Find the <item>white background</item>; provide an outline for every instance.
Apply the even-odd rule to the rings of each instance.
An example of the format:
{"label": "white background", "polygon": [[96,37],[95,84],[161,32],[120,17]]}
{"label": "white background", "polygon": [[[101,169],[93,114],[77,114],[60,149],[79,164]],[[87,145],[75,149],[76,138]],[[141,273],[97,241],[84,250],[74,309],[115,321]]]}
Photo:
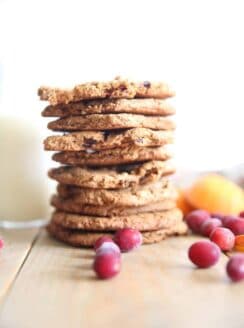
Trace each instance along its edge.
{"label": "white background", "polygon": [[[39,114],[43,104],[37,103],[36,88],[42,84],[62,86],[68,86],[81,81],[112,78],[116,75],[138,79],[147,79],[165,80],[173,86],[177,93],[177,97],[174,102],[177,108],[178,136],[176,152],[181,165],[199,168],[227,166],[243,160],[243,153],[244,61],[243,35],[244,31],[244,16],[243,1],[172,1],[98,1],[53,1],[49,0],[35,1],[20,1],[0,0],[0,32],[1,38],[0,47],[2,84],[1,97],[1,111],[31,117],[35,120],[39,120]],[[41,120],[43,128],[45,122]]]}
{"label": "white background", "polygon": [[[117,75],[138,80],[166,80],[176,90],[177,96],[173,101],[177,109],[177,141],[175,149],[178,166],[197,169],[217,169],[231,166],[243,162],[244,90],[244,49],[243,45],[244,21],[243,1],[230,0],[190,1],[164,1],[160,0],[122,1],[90,1],[12,0],[0,0],[0,110],[2,115],[17,116],[19,121],[28,119],[27,126],[32,127],[41,142],[35,145],[35,151],[40,150],[40,158],[46,162],[45,166],[51,166],[48,155],[43,155],[41,143],[45,130],[46,120],[40,118],[40,111],[45,105],[37,100],[36,89],[41,85],[69,86],[87,80],[111,79]],[[44,177],[46,168],[41,165],[34,173]]]}

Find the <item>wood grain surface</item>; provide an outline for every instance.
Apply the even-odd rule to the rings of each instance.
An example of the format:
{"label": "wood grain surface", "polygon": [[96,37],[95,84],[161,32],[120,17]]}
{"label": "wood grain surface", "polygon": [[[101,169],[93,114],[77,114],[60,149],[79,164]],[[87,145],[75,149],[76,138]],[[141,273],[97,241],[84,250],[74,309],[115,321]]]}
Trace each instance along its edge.
{"label": "wood grain surface", "polygon": [[0,303],[16,278],[30,250],[37,235],[38,231],[37,229],[19,230],[8,230],[0,229],[0,235],[4,241],[4,248],[0,252]]}
{"label": "wood grain surface", "polygon": [[[19,273],[1,308],[0,328],[66,327],[72,328],[82,327],[184,327],[244,327],[243,306],[244,284],[231,284],[225,274],[225,265],[228,258],[224,255],[215,267],[205,270],[198,270],[194,268],[187,258],[187,250],[190,244],[200,238],[192,236],[171,238],[155,245],[143,246],[137,251],[123,255],[122,271],[116,278],[106,281],[97,280],[91,268],[94,254],[92,250],[72,248],[50,239],[44,230],[34,245]],[[4,251],[6,256],[10,251],[7,247]]]}

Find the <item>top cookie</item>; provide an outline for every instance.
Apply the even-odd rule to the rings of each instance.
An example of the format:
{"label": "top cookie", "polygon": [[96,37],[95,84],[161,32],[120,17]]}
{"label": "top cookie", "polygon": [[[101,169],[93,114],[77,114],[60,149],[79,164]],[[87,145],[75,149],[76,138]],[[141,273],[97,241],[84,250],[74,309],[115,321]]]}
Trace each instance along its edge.
{"label": "top cookie", "polygon": [[164,83],[144,81],[145,82],[134,82],[124,79],[116,78],[112,81],[106,82],[92,82],[81,84],[76,86],[72,89],[64,89],[45,87],[41,87],[37,90],[41,100],[47,100],[51,105],[62,104],[67,104],[71,102],[75,102],[87,99],[94,99],[109,98],[113,99],[126,98],[130,99],[133,98],[156,98],[163,99],[169,97],[174,96],[174,92],[170,89],[168,85]]}

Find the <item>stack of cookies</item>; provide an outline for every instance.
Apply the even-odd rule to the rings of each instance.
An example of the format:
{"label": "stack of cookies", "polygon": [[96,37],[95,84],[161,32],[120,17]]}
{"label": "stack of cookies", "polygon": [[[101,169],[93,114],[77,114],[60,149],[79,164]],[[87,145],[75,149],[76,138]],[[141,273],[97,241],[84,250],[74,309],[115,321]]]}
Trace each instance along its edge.
{"label": "stack of cookies", "polygon": [[49,101],[49,105],[44,109],[42,116],[59,118],[49,123],[48,128],[54,131],[60,131],[64,134],[51,136],[44,141],[45,149],[58,152],[53,155],[53,159],[63,165],[49,171],[49,176],[58,182],[57,193],[52,197],[51,202],[55,209],[48,230],[54,237],[75,246],[92,246],[99,237],[112,234],[118,229],[128,227],[137,229],[142,232],[144,243],[158,242],[168,236],[186,233],[186,227],[182,219],[182,213],[176,207],[176,192],[169,180],[169,176],[175,171],[170,161],[171,155],[167,145],[173,142],[174,123],[168,117],[174,113],[174,109],[164,100],[174,94],[166,84],[145,82],[137,83],[117,78],[110,82],[93,82],[79,85],[70,90],[42,87],[38,91],[41,100]]}

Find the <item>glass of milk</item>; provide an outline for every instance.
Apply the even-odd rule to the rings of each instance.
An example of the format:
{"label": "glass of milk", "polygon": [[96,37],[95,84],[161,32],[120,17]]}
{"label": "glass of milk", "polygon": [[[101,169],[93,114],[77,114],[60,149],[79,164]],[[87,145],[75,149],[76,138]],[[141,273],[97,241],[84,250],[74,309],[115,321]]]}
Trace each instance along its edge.
{"label": "glass of milk", "polygon": [[48,200],[49,196],[46,172],[45,157],[42,145],[42,137],[37,126],[33,120],[24,119],[21,117],[17,117],[0,114],[0,227],[27,227],[36,226],[45,223],[48,216],[49,207],[48,206]]}

